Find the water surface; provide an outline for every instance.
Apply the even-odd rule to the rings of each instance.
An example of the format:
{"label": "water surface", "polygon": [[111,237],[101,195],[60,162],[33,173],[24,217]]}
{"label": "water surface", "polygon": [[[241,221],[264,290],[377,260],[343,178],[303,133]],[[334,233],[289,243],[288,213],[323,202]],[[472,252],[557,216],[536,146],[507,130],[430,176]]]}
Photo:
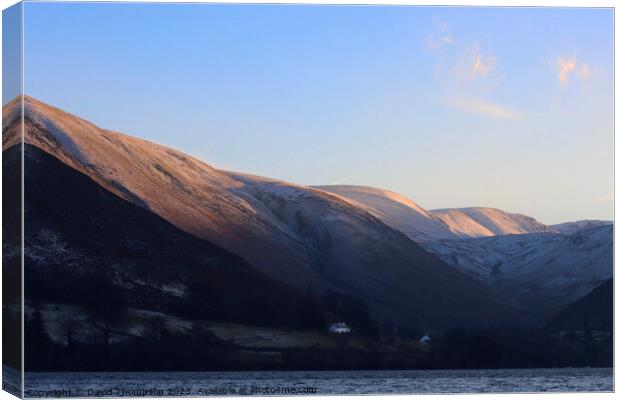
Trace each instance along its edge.
{"label": "water surface", "polygon": [[569,368],[561,369],[452,370],[363,371],[279,372],[124,372],[102,373],[26,373],[26,397],[81,396],[119,397],[126,396],[171,396],[236,395],[379,394],[531,392],[593,392],[613,390],[613,370],[609,368]]}

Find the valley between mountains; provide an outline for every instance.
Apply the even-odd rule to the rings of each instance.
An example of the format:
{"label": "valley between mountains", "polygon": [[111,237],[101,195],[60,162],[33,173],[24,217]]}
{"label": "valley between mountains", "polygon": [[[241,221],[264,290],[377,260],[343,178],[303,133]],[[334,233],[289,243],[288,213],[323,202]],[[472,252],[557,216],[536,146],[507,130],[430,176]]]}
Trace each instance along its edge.
{"label": "valley between mountains", "polygon": [[[30,317],[42,325],[31,339],[42,347],[51,340],[59,349],[83,346],[86,351],[102,351],[87,344],[99,341],[106,346],[136,346],[146,352],[158,341],[173,339],[180,350],[194,343],[181,358],[170,356],[172,368],[320,368],[332,368],[437,366],[433,349],[416,341],[421,334],[439,335],[454,328],[477,331],[508,327],[552,334],[562,331],[583,332],[583,318],[569,318],[566,310],[576,310],[602,326],[588,326],[588,330],[609,332],[608,319],[596,316],[613,276],[613,222],[590,220],[548,226],[530,217],[485,207],[427,210],[397,193],[376,188],[343,185],[310,187],[244,173],[225,171],[176,150],[100,127],[25,95],[22,106],[19,98],[3,107],[3,177],[6,187],[20,187],[20,164],[24,163],[25,207],[25,296]],[[4,222],[3,273],[19,267],[17,216],[21,199],[10,197]],[[326,333],[330,324],[346,320],[355,334],[345,342]],[[106,364],[86,366],[94,370],[116,365],[122,369],[144,369],[143,360],[127,366],[111,355]],[[210,354],[209,365],[186,361],[192,352]],[[43,371],[52,363],[33,355],[32,366]],[[61,368],[70,369],[76,359],[68,354]],[[345,366],[333,355],[336,350],[347,354]],[[586,301],[593,292],[597,301]]]}

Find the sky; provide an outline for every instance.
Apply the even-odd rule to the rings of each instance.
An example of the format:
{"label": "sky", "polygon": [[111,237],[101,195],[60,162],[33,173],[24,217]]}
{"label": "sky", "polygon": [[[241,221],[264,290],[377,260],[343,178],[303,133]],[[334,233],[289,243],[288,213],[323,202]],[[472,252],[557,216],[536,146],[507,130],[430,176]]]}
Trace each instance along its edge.
{"label": "sky", "polygon": [[195,156],[216,167],[267,176],[301,184],[347,184],[380,187],[403,194],[427,209],[454,207],[487,206],[530,215],[548,224],[587,218],[613,219],[613,18],[612,9],[411,7],[403,6],[220,5],[183,4],[33,3],[24,4],[24,92],[107,128],[168,145]]}

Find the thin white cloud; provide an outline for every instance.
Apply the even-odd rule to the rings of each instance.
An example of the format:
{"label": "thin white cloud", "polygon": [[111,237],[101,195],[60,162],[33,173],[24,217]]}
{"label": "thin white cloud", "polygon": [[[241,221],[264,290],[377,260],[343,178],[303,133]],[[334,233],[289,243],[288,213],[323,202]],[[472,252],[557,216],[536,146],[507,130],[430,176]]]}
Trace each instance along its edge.
{"label": "thin white cloud", "polygon": [[335,185],[340,184],[357,176],[359,174],[353,174],[339,179],[335,181],[329,183],[329,185]]}
{"label": "thin white cloud", "polygon": [[440,22],[436,22],[436,31],[428,36],[425,42],[425,47],[429,50],[435,51],[439,50],[443,46],[447,45],[451,45],[455,42],[453,38],[449,31],[447,23],[439,21]]}
{"label": "thin white cloud", "polygon": [[476,48],[471,67],[471,77],[474,78],[478,76],[483,77],[487,76],[494,69],[496,65],[497,61],[496,57],[492,54],[482,54],[479,49]]}
{"label": "thin white cloud", "polygon": [[573,73],[576,67],[576,61],[575,57],[569,59],[565,58],[560,58],[556,59],[556,67],[558,74],[557,76],[559,81],[563,84],[567,83],[571,74]]}
{"label": "thin white cloud", "polygon": [[458,111],[485,116],[485,117],[497,119],[516,120],[521,120],[525,118],[525,115],[498,103],[480,99],[460,97],[451,97],[444,100],[442,104]]}
{"label": "thin white cloud", "polygon": [[584,65],[581,65],[578,72],[578,76],[583,79],[590,79],[592,75],[592,73],[590,67],[586,64],[582,64]]}
{"label": "thin white cloud", "polygon": [[440,45],[438,42],[433,39],[433,37],[428,37],[425,42],[425,46],[427,50],[435,50],[439,49]]}
{"label": "thin white cloud", "polygon": [[555,66],[559,82],[564,85],[568,83],[574,77],[581,80],[589,80],[592,75],[592,68],[587,64],[578,62],[576,56],[570,57],[560,57],[555,60]]}
{"label": "thin white cloud", "polygon": [[497,83],[501,76],[496,71],[498,60],[490,49],[483,50],[479,43],[464,44],[460,43],[451,50],[449,59],[453,65],[453,79],[460,82],[474,81],[483,87]]}
{"label": "thin white cloud", "polygon": [[497,71],[498,59],[488,46],[483,46],[478,42],[465,43],[455,39],[448,30],[447,24],[438,24],[438,31],[428,36],[427,48],[432,48],[437,59],[435,74],[437,80],[441,85],[440,90],[444,92],[442,98],[441,105],[460,112],[496,119],[511,120],[523,120],[526,116],[522,113],[499,103],[488,100],[486,97],[496,90],[497,85],[505,77]]}

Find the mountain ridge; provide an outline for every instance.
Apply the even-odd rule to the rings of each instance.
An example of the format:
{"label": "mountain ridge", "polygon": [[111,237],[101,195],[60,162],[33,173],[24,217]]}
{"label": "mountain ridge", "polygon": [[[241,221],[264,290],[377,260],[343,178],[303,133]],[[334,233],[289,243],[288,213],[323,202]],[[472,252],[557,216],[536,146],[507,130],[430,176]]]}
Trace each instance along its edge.
{"label": "mountain ridge", "polygon": [[510,213],[495,208],[487,207],[466,207],[468,208],[444,209],[438,209],[430,211],[436,216],[450,226],[452,232],[461,237],[470,237],[497,236],[509,234],[517,234],[551,232],[550,228],[531,217],[522,214]]}
{"label": "mountain ridge", "polygon": [[398,229],[414,240],[423,243],[438,240],[450,239],[454,240],[472,238],[535,233],[551,233],[570,234],[589,227],[609,225],[612,221],[583,220],[552,225],[546,225],[527,215],[507,212],[493,207],[472,207],[435,209],[427,210],[406,197],[389,190],[357,185],[320,185],[314,187],[352,201],[356,205],[364,207],[370,212],[385,223]]}
{"label": "mountain ridge", "polygon": [[404,196],[388,190],[364,186],[342,185],[313,186],[327,192],[334,194],[368,210],[373,215],[401,231],[414,240],[419,241],[441,238],[450,238],[454,237],[448,226],[429,212]]}
{"label": "mountain ridge", "polygon": [[[199,160],[175,150],[133,137],[102,129],[63,111],[26,96],[24,121],[25,141],[89,177],[107,190],[163,218],[181,230],[206,240],[244,258],[263,274],[298,288],[320,291],[331,288],[365,298],[371,308],[386,319],[408,324],[437,327],[448,324],[480,324],[505,318],[510,308],[492,289],[455,269],[421,248],[401,232],[387,225],[365,210],[337,196],[319,190],[272,179],[218,170]],[[450,296],[439,295],[445,290]],[[16,127],[7,123],[9,130]]]}
{"label": "mountain ridge", "polygon": [[[93,180],[32,145],[25,144],[25,222],[29,227],[25,236],[25,276],[26,298],[30,301],[55,301],[82,305],[91,294],[84,290],[94,284],[106,286],[112,293],[100,293],[104,297],[118,295],[130,306],[188,316],[265,323],[281,321],[291,324],[295,303],[312,301],[306,292],[293,289],[260,273],[243,259],[213,244],[182,231],[155,214],[102,188]],[[3,162],[3,168],[17,170],[19,159],[10,155],[12,147]],[[271,315],[267,310],[271,308],[278,311]]]}

